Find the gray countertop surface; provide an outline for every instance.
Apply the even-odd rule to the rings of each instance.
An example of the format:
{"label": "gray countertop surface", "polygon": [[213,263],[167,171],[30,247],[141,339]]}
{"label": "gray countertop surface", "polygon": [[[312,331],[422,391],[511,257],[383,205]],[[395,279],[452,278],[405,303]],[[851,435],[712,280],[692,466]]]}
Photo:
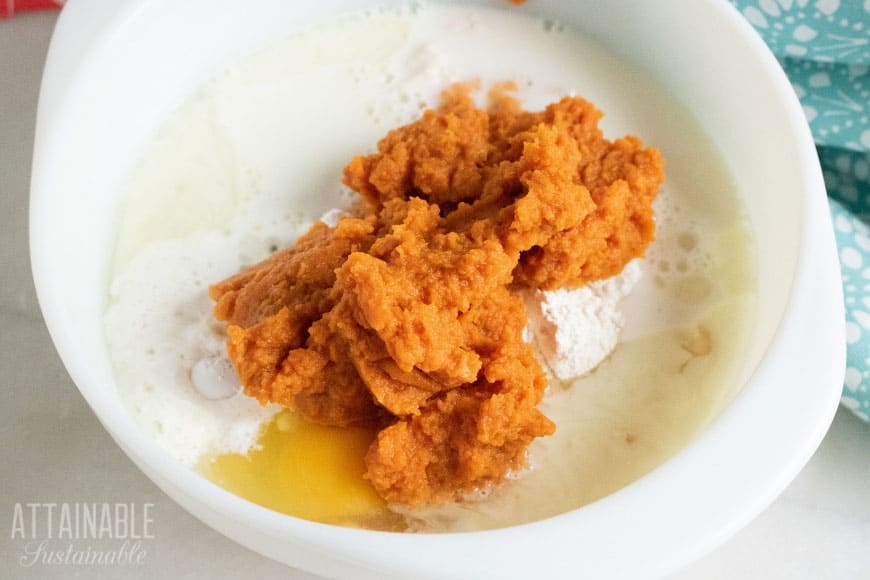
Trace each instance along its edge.
{"label": "gray countertop surface", "polygon": [[[20,15],[9,21],[0,21],[0,285],[0,371],[0,578],[58,579],[63,578],[257,578],[261,580],[312,577],[264,558],[219,535],[177,506],[132,464],[103,429],[68,376],[55,351],[39,310],[30,273],[27,234],[27,210],[34,123],[41,72],[56,15],[46,13]],[[841,408],[820,449],[799,476],[772,506],[725,544],[676,575],[670,580],[777,580],[870,579],[870,427]],[[153,538],[142,540],[141,562],[120,566],[54,564],[32,557],[33,543],[14,534],[16,504],[39,503],[95,503],[152,504]],[[93,541],[91,548],[99,550],[103,541]]]}

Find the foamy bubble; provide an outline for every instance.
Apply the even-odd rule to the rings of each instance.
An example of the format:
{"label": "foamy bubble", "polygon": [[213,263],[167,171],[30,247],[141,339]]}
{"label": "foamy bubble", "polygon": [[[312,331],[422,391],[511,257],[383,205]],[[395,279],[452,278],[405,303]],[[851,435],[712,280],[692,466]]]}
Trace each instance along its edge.
{"label": "foamy bubble", "polygon": [[191,371],[191,382],[198,393],[207,399],[214,400],[229,398],[240,392],[241,386],[234,368],[227,358],[223,356],[206,356],[195,363]]}
{"label": "foamy bubble", "polygon": [[[704,235],[705,227],[695,219],[686,219],[682,216],[693,213],[683,209],[677,200],[672,197],[665,187],[654,204],[657,226],[656,239],[649,249],[647,255],[647,265],[656,272],[655,283],[661,287],[670,286],[674,288],[674,296],[679,299],[688,298],[690,304],[697,304],[699,299],[713,295],[699,290],[705,285],[696,282],[705,277],[709,283],[715,266],[711,257],[715,252],[716,236]],[[688,286],[692,287],[693,291],[685,291]]]}

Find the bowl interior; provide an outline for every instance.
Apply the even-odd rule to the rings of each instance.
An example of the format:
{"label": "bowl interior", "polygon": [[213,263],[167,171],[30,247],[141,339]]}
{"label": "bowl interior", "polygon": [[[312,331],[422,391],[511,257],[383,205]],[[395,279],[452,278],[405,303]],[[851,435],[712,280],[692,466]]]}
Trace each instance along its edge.
{"label": "bowl interior", "polygon": [[[836,402],[841,310],[832,241],[817,161],[800,109],[772,55],[728,3],[714,0],[656,3],[537,0],[519,9],[502,0],[478,2],[557,18],[594,37],[613,50],[648,70],[692,111],[721,150],[745,202],[758,243],[758,307],[743,373],[749,382],[730,408],[690,447],[649,476],[613,496],[565,516],[512,529],[473,534],[461,542],[452,536],[416,538],[332,528],[267,512],[217,488],[165,458],[126,414],[114,383],[102,325],[116,212],[122,185],[150,134],[200,83],[221,71],[227,62],[312,23],[361,5],[349,0],[291,3],[280,0],[256,0],[241,10],[232,0],[102,0],[69,4],[61,17],[51,49],[40,102],[31,201],[31,249],[39,298],[53,338],[72,377],[107,429],[137,464],[168,493],[203,520],[237,540],[272,557],[326,574],[342,574],[358,565],[374,576],[375,567],[399,575],[486,572],[520,575],[537,561],[504,551],[505,542],[526,542],[533,531],[554,571],[562,570],[566,558],[593,576],[602,570],[631,577],[651,576],[667,571],[716,544],[770,501],[810,456],[829,422]],[[429,542],[455,554],[452,559],[406,554],[418,542]],[[475,558],[480,549],[494,549],[492,558]],[[792,360],[802,360],[802,373],[790,368]],[[564,549],[572,543],[589,549]]]}

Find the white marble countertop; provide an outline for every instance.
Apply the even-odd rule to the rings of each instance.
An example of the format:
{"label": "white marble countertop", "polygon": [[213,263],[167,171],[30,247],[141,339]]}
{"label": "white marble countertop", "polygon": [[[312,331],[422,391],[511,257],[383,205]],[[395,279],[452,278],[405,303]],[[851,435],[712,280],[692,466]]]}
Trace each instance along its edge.
{"label": "white marble countertop", "polygon": [[[171,501],[130,462],[102,428],[67,375],[53,347],[38,308],[30,274],[27,239],[27,206],[35,110],[42,67],[55,17],[52,13],[20,15],[10,21],[0,21],[0,281],[0,367],[3,383],[0,392],[0,578],[72,578],[256,578],[260,580],[312,577],[270,561],[237,545],[206,527]],[[674,576],[670,580],[849,580],[870,579],[870,428],[842,408],[818,452],[786,492],[750,525],[712,553]],[[139,565],[115,566],[58,565],[39,562],[29,567],[21,564],[27,542],[19,537],[11,539],[15,503],[58,503],[124,502],[139,505],[153,502],[154,538],[144,541],[144,558]]]}

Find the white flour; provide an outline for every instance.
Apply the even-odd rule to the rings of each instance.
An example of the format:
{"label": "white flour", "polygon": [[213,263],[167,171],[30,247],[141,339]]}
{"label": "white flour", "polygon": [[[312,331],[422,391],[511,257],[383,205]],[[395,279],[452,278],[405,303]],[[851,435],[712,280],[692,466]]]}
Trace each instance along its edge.
{"label": "white flour", "polygon": [[528,327],[530,341],[534,343],[541,362],[560,380],[565,381],[584,375],[599,365],[615,349],[624,321],[624,316],[618,307],[621,300],[628,295],[642,276],[640,264],[635,260],[626,265],[622,273],[609,279],[590,283],[579,289],[562,289],[554,291],[533,291],[525,294],[527,313],[529,318]]}

